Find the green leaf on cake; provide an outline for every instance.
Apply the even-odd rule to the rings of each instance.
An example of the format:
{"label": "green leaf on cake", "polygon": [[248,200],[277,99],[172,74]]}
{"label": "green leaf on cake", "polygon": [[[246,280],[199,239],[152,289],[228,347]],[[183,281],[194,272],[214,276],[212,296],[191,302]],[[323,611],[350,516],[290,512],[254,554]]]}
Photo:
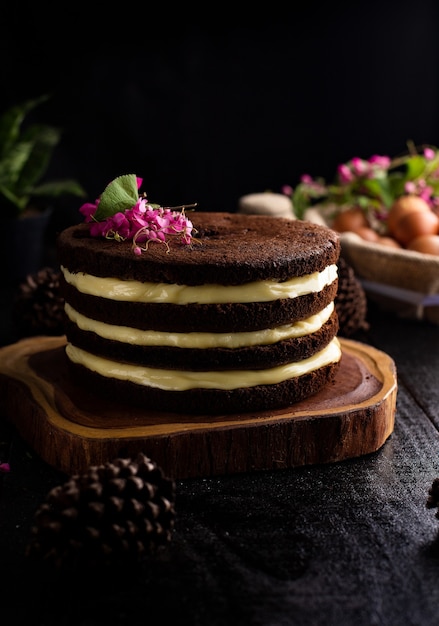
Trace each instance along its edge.
{"label": "green leaf on cake", "polygon": [[99,203],[94,217],[97,221],[101,221],[119,212],[123,212],[135,205],[139,197],[138,193],[137,176],[133,174],[119,176],[110,183],[109,183],[101,195]]}

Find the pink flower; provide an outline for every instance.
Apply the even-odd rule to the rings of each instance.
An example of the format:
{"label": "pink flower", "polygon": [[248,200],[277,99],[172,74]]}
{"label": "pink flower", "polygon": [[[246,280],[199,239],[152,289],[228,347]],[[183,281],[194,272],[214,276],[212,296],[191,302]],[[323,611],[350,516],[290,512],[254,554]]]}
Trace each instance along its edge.
{"label": "pink flower", "polygon": [[426,180],[420,179],[415,182],[413,181],[408,181],[404,186],[404,191],[409,194],[416,195],[424,200],[431,206],[435,205],[434,198],[434,188],[427,184]]}
{"label": "pink flower", "polygon": [[369,164],[364,160],[360,158],[356,157],[354,157],[351,161],[352,170],[356,176],[364,176],[368,174],[370,167],[369,169]]}
{"label": "pink flower", "polygon": [[369,163],[378,167],[381,169],[386,170],[388,169],[391,163],[391,159],[387,156],[374,155],[369,158]]}
{"label": "pink flower", "polygon": [[92,221],[93,217],[93,216],[96,212],[99,203],[99,199],[97,199],[95,203],[86,203],[82,205],[79,209],[80,213],[85,216],[85,222],[88,223]]}
{"label": "pink flower", "polygon": [[429,186],[425,186],[420,188],[420,194],[419,192],[420,197],[424,200],[429,204],[431,204],[432,200],[432,196],[434,192],[433,188]]}
{"label": "pink flower", "polygon": [[90,235],[93,237],[105,237],[106,235],[107,223],[105,222],[94,222],[94,220],[91,224],[90,229]]}
{"label": "pink flower", "polygon": [[166,235],[174,238],[180,236],[180,242],[187,245],[191,243],[191,236],[193,228],[192,222],[185,216],[184,211],[179,212],[166,208],[160,207],[154,209],[146,204],[145,224],[133,235],[133,249],[135,254],[139,254],[140,247],[139,243],[146,243],[144,250],[147,249],[149,242],[157,242],[165,243],[169,250]]}
{"label": "pink flower", "polygon": [[300,179],[302,183],[308,184],[312,184],[313,183],[313,179],[310,175],[306,174],[305,174],[303,175],[302,175],[301,179]]}
{"label": "pink flower", "polygon": [[435,153],[433,149],[429,148],[425,148],[424,151],[424,157],[428,160],[433,160],[435,156]]}
{"label": "pink flower", "polygon": [[1,462],[0,465],[0,473],[9,473],[10,471],[10,466],[8,462]]}
{"label": "pink flower", "polygon": [[340,181],[343,184],[347,184],[353,181],[354,180],[354,176],[349,167],[345,164],[342,164],[338,166],[337,170]]}
{"label": "pink flower", "polygon": [[129,237],[131,228],[130,222],[124,213],[119,212],[107,219],[108,227],[107,236],[113,233],[117,233],[118,237],[124,240]]}

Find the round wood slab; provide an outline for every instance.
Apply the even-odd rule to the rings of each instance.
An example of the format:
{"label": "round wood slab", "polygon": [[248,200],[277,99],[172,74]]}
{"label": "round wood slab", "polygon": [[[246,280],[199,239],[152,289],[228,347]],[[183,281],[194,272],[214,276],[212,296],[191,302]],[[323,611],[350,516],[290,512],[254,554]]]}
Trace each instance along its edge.
{"label": "round wood slab", "polygon": [[112,400],[105,401],[76,387],[69,377],[64,349],[65,337],[33,337],[0,349],[0,410],[41,458],[60,471],[70,474],[83,472],[90,466],[143,452],[158,464],[169,477],[180,479],[335,462],[377,451],[393,432],[396,406],[397,384],[395,363],[388,355],[370,346],[351,340],[341,339],[342,355],[340,367],[334,383],[312,397],[281,410],[217,416],[161,413],[157,411],[129,408]]}

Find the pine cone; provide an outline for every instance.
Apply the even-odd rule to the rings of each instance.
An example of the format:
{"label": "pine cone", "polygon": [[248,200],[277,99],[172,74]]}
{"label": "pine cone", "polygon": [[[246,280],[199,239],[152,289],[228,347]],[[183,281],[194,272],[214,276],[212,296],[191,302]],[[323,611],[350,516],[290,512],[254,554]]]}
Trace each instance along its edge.
{"label": "pine cone", "polygon": [[142,557],[153,553],[158,546],[170,542],[175,520],[174,500],[175,496],[175,483],[164,476],[160,467],[141,452],[135,459],[117,459],[99,466],[91,466],[85,474],[72,476],[66,483],[51,490],[35,515],[35,524],[31,531],[31,538],[26,551],[27,556],[33,559],[42,559],[58,568],[81,565],[102,566],[139,563]]}
{"label": "pine cone", "polygon": [[47,267],[34,274],[28,275],[23,283],[19,285],[14,305],[14,320],[18,331],[22,336],[43,335],[62,335],[64,331],[64,301],[59,293],[60,271]]}
{"label": "pine cone", "polygon": [[339,281],[338,292],[335,301],[335,305],[339,320],[339,335],[347,338],[352,336],[357,332],[361,330],[366,330],[370,327],[366,320],[367,312],[367,299],[363,288],[360,282],[355,275],[353,268],[349,266],[345,259],[340,257],[338,263],[338,271]]}

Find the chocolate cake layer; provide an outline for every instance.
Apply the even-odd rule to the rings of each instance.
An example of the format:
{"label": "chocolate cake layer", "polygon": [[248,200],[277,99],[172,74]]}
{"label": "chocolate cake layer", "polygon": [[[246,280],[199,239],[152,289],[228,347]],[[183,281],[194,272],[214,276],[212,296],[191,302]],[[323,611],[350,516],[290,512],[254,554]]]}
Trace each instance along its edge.
{"label": "chocolate cake layer", "polygon": [[58,259],[60,264],[75,273],[82,272],[100,277],[116,277],[144,282],[196,285],[211,284],[240,285],[248,282],[273,279],[280,281],[321,271],[328,266],[337,263],[340,251],[339,236],[333,231],[305,221],[282,218],[225,213],[192,212],[188,215],[198,233],[190,246],[171,242],[170,252],[164,244],[151,242],[146,252],[139,256],[132,253],[130,241],[118,242],[89,236],[89,224],[76,225],[62,231],[58,238]]}
{"label": "chocolate cake layer", "polygon": [[337,279],[321,291],[300,296],[291,299],[287,298],[266,302],[200,304],[181,305],[172,304],[128,302],[112,300],[82,293],[68,283],[61,277],[60,291],[65,300],[77,311],[91,319],[114,325],[123,326],[145,330],[155,330],[179,332],[233,332],[258,330],[293,323],[313,315],[326,307],[336,296],[338,285]]}
{"label": "chocolate cake layer", "polygon": [[339,367],[339,362],[330,364],[312,372],[277,384],[227,390],[211,389],[192,389],[184,391],[166,391],[157,388],[140,386],[131,382],[104,377],[81,366],[69,362],[69,367],[78,384],[93,393],[99,393],[118,402],[123,398],[131,404],[156,411],[198,415],[212,415],[271,410],[287,407],[316,393],[333,380]]}
{"label": "chocolate cake layer", "polygon": [[92,332],[80,330],[77,325],[67,320],[65,333],[72,344],[89,352],[117,362],[124,362],[157,368],[199,371],[214,370],[266,369],[293,362],[301,361],[310,357],[321,350],[331,341],[338,331],[338,318],[335,310],[326,323],[317,331],[311,334],[266,345],[260,345],[230,349],[226,348],[185,348],[162,346],[142,346],[105,339]]}

